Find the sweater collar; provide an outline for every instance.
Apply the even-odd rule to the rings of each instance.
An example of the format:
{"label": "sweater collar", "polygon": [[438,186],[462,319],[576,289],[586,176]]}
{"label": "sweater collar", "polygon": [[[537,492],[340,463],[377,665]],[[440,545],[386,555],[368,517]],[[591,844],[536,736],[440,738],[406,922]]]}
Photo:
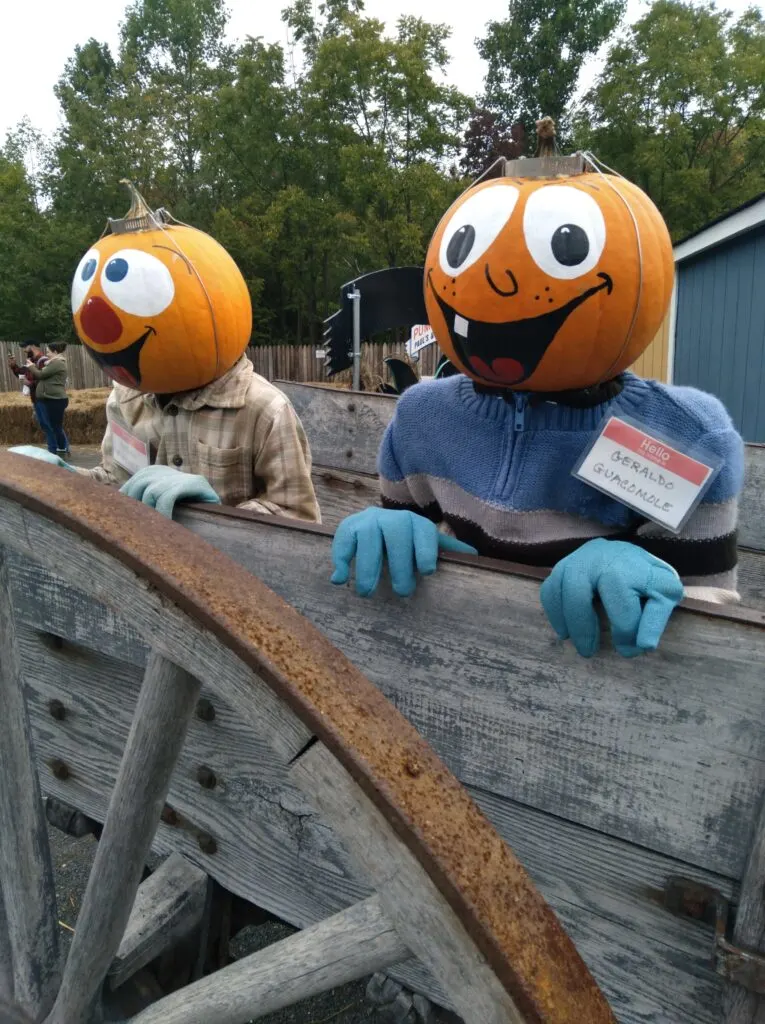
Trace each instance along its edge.
{"label": "sweater collar", "polygon": [[506,402],[515,404],[519,397],[525,398],[531,406],[548,403],[575,409],[590,409],[610,401],[617,397],[624,390],[624,374],[613,379],[588,388],[555,392],[525,392],[488,387],[473,381],[473,389],[477,394],[500,397]]}

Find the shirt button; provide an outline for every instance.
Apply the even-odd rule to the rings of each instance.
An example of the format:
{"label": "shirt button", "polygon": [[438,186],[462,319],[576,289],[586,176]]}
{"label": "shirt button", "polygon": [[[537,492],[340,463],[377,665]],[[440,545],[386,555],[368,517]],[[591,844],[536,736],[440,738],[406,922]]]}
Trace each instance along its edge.
{"label": "shirt button", "polygon": [[177,455],[172,459],[173,463],[176,467],[180,467],[183,463],[183,458],[178,455]]}
{"label": "shirt button", "polygon": [[172,416],[178,416],[178,409],[176,405],[171,405],[167,407],[167,412]]}

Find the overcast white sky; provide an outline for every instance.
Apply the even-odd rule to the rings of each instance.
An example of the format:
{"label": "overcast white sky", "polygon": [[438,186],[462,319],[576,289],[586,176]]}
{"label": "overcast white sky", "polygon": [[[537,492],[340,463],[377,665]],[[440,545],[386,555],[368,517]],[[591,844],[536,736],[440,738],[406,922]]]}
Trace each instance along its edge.
{"label": "overcast white sky", "polygon": [[[43,132],[52,132],[58,124],[58,109],[53,87],[74,47],[92,37],[116,47],[118,27],[128,0],[19,0],[15,3],[5,0],[0,15],[0,138],[25,115]],[[384,20],[392,27],[401,13],[410,13],[435,22],[444,22],[452,28],[450,47],[452,58],[450,79],[464,91],[473,95],[481,89],[484,67],[475,49],[474,39],[482,34],[486,22],[504,17],[508,0],[366,0],[366,13]],[[268,41],[286,41],[285,27],[280,18],[283,0],[227,0],[231,16],[229,31],[230,37],[261,36]],[[633,21],[646,5],[647,0],[629,0],[628,18]],[[748,0],[728,0],[720,5],[738,12],[749,5]]]}

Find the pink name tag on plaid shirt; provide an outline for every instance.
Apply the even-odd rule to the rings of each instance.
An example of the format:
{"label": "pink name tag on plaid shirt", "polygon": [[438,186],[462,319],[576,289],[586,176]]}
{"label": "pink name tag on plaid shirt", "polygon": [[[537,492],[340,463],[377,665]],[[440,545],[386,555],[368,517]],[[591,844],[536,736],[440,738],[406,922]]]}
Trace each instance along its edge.
{"label": "pink name tag on plaid shirt", "polygon": [[695,457],[683,451],[677,442],[658,437],[636,421],[623,417],[609,416],[595,441],[589,446],[573,471],[574,476],[671,531],[678,534],[721,468],[720,460],[706,453],[697,452]]}
{"label": "pink name tag on plaid shirt", "polygon": [[149,446],[138,438],[125,428],[116,422],[111,422],[113,459],[132,476],[141,469],[150,465],[150,457]]}

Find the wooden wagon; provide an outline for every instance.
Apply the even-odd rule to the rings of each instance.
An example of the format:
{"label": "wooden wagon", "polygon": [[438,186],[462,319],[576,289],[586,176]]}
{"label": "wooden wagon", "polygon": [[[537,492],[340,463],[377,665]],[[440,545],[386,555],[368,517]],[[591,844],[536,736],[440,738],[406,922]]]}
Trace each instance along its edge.
{"label": "wooden wagon", "polygon": [[[173,525],[125,498],[54,469],[0,456],[0,707],[0,907],[0,1020],[87,1024],[111,1013],[143,1024],[247,1021],[346,980],[383,969],[469,1023],[753,1024],[765,1019],[765,818],[761,810],[765,773],[765,594],[763,590],[762,449],[750,448],[741,540],[743,605],[730,610],[692,604],[676,613],[656,654],[626,662],[608,648],[588,662],[555,639],[539,607],[537,573],[486,560],[450,556],[407,602],[385,593],[368,602],[328,583],[331,528],[343,515],[376,500],[375,455],[395,399],[285,383],[309,436],[325,525],[317,528],[225,509],[182,507]],[[112,1008],[159,952],[184,939],[200,949],[200,930],[210,923],[211,879],[221,891],[304,929],[291,939],[227,967],[137,1011]],[[99,831],[99,848],[68,961],[61,967],[40,793]],[[139,885],[150,848],[169,859]]]}

